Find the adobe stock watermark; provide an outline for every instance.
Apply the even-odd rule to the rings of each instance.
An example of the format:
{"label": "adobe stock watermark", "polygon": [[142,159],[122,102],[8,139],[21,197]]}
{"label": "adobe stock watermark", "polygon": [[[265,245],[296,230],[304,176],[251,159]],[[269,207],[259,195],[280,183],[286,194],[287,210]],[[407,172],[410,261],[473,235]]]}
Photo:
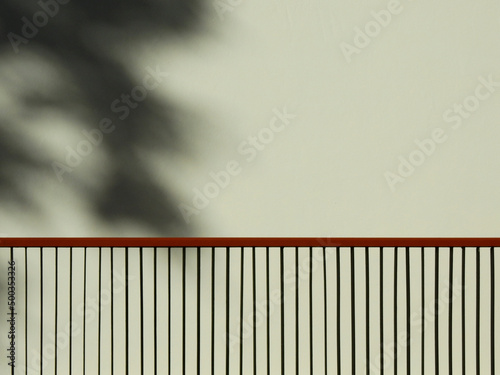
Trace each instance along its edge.
{"label": "adobe stock watermark", "polygon": [[[39,374],[47,367],[50,362],[55,360],[57,351],[67,349],[71,340],[83,335],[83,327],[76,323],[70,324],[69,322],[55,334],[51,332],[47,334],[47,339],[42,349],[32,350],[30,358],[28,368],[24,367],[26,365],[16,366],[16,372],[24,373],[32,375]],[[123,292],[126,280],[130,281],[137,278],[126,274],[125,268],[122,268],[121,274],[113,271],[113,289],[111,286],[111,281],[108,283],[107,288],[102,290],[101,295],[101,308],[108,306],[111,302],[111,294]],[[98,298],[88,298],[85,307],[82,301],[75,310],[79,317],[85,319],[86,324],[90,323],[98,317],[99,311]]]}
{"label": "adobe stock watermark", "polygon": [[345,42],[340,43],[340,47],[345,58],[348,64],[352,62],[352,57],[354,54],[359,55],[363,50],[369,46],[374,39],[378,37],[381,32],[391,24],[393,17],[403,12],[404,8],[403,4],[398,0],[390,0],[386,8],[379,11],[371,11],[372,19],[366,23],[362,30],[359,26],[354,28],[354,36],[352,44]]}
{"label": "adobe stock watermark", "polygon": [[[447,285],[443,288],[436,299],[424,307],[420,307],[419,311],[416,311],[410,314],[410,330],[419,335],[427,329],[438,317],[442,313],[445,306],[454,301],[460,296],[463,288],[461,284],[449,284],[449,280],[446,280]],[[378,356],[371,358],[368,364],[365,360],[365,365],[369,373],[379,373],[382,367],[389,370],[394,364],[395,360],[403,353],[406,348],[414,342],[414,337],[408,337],[406,330],[400,332],[393,342],[383,344],[383,352],[378,354]]]}
{"label": "adobe stock watermark", "polygon": [[[253,310],[243,318],[243,321],[237,321],[234,325],[235,329],[231,329],[225,338],[229,343],[230,352],[234,351],[236,346],[245,340],[253,336],[253,328],[257,328],[266,322],[267,317],[271,317],[275,312],[277,307],[284,304],[286,300],[286,294],[282,297],[280,288],[276,288],[269,292],[269,300],[266,299],[255,303],[255,316]],[[310,274],[314,273],[318,268],[322,269],[322,262],[327,260],[337,249],[332,247],[326,247],[323,257],[323,251],[313,251],[311,259],[308,257],[303,258],[296,271],[295,266],[291,269],[284,270],[283,278],[284,276],[283,284],[290,290],[295,290],[298,286],[295,281],[297,277],[301,281],[308,281]],[[238,334],[231,333],[237,330]],[[240,333],[240,325],[241,327],[241,336]]]}
{"label": "adobe stock watermark", "polygon": [[229,12],[230,13],[235,12],[233,11],[245,1],[243,0],[214,0],[212,4],[214,9],[218,16],[220,20],[221,21],[225,21],[224,20],[226,16],[224,15]]}
{"label": "adobe stock watermark", "polygon": [[[62,182],[64,174],[70,173],[82,163],[85,157],[89,156],[102,142],[105,134],[111,134],[116,128],[115,122],[107,116],[99,121],[98,126],[89,130],[81,130],[82,138],[75,147],[67,145],[65,149],[66,151],[65,163],[57,161],[53,161],[51,165],[55,174],[60,182]],[[129,116],[132,111],[140,105],[147,97],[149,92],[155,90],[170,74],[161,70],[159,66],[154,70],[150,67],[145,68],[148,74],[143,78],[142,85],[135,86],[129,93],[124,93],[110,104],[110,111],[117,116],[117,120],[123,121]]]}
{"label": "adobe stock watermark", "polygon": [[[399,163],[396,172],[386,171],[384,175],[388,186],[391,191],[395,192],[397,184],[405,182],[410,177],[414,174],[417,168],[423,165],[426,160],[436,151],[438,145],[445,143],[449,138],[446,130],[440,127],[437,127],[432,130],[430,137],[421,140],[417,139],[414,140],[416,147],[407,157],[398,156]],[[443,113],[443,120],[450,125],[452,130],[457,130],[463,125],[464,121],[471,117],[475,112],[479,110],[481,103],[492,97],[500,85],[500,81],[495,81],[491,73],[486,79],[482,75],[478,79],[479,83],[476,87],[473,94],[468,96],[459,103],[454,103],[452,107]]]}
{"label": "adobe stock watermark", "polygon": [[[178,207],[186,223],[189,224],[193,215],[199,215],[201,211],[207,207],[213,200],[219,196],[220,192],[228,187],[234,177],[238,176],[243,170],[242,162],[234,159],[227,162],[225,169],[209,173],[210,181],[205,184],[202,188],[192,188],[193,195],[190,205],[181,202]],[[239,144],[237,148],[237,153],[242,156],[247,164],[253,162],[259,153],[263,151],[275,138],[276,134],[282,132],[291,122],[297,116],[288,112],[286,106],[281,110],[274,108],[273,111],[274,115],[269,122],[268,126],[261,129],[256,135],[250,136]]]}
{"label": "adobe stock watermark", "polygon": [[23,23],[19,34],[10,31],[7,36],[15,53],[20,53],[19,47],[23,44],[26,45],[34,38],[38,35],[39,31],[49,23],[50,19],[55,17],[59,14],[61,7],[59,6],[68,4],[71,0],[41,0],[36,3],[40,10],[34,13],[30,20],[25,15],[20,19]]}

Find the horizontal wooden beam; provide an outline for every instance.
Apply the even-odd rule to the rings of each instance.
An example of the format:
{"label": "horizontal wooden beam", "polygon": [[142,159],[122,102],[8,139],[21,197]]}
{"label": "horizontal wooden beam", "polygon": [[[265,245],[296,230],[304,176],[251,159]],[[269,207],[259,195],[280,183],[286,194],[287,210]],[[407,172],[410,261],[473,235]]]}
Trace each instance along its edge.
{"label": "horizontal wooden beam", "polygon": [[201,238],[197,237],[189,238],[72,238],[66,237],[50,238],[0,238],[0,247],[489,247],[500,246],[500,238],[412,238],[402,237],[384,238],[380,237],[372,238],[360,238],[348,237],[342,238],[324,237],[320,238],[308,237],[287,238],[267,237],[260,238],[256,237],[219,237]]}

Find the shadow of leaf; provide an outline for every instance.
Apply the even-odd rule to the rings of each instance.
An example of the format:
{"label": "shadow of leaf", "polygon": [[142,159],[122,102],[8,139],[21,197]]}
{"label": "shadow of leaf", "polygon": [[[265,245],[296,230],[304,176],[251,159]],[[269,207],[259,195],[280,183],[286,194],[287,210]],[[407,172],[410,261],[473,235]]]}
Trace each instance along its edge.
{"label": "shadow of leaf", "polygon": [[[123,56],[116,52],[117,46],[136,45],[142,41],[160,40],[173,34],[187,35],[197,32],[203,8],[201,0],[98,0],[73,0],[64,4],[62,0],[29,1],[25,0],[4,0],[0,5],[0,83],[11,97],[16,99],[20,110],[9,112],[9,103],[0,99],[0,112],[11,113],[0,117],[0,200],[14,201],[35,212],[39,209],[24,188],[21,176],[36,171],[54,175],[51,156],[30,145],[30,140],[17,130],[28,116],[35,117],[46,109],[57,111],[74,120],[84,129],[96,128],[102,119],[111,117],[110,104],[142,83]],[[115,129],[112,134],[104,136],[99,148],[106,158],[105,176],[98,188],[91,184],[83,184],[78,174],[73,173],[65,175],[65,184],[85,198],[99,219],[111,224],[123,221],[136,223],[159,235],[190,234],[179,213],[173,194],[168,187],[161,185],[155,177],[142,151],[167,151],[172,155],[184,153],[182,130],[175,120],[176,108],[150,92],[147,97],[122,120],[114,120]],[[19,68],[19,63],[33,58],[43,60],[54,68],[63,84],[51,89],[29,80],[29,69],[21,70],[17,76],[11,74],[12,69]],[[165,165],[167,169],[172,162],[166,160]]]}

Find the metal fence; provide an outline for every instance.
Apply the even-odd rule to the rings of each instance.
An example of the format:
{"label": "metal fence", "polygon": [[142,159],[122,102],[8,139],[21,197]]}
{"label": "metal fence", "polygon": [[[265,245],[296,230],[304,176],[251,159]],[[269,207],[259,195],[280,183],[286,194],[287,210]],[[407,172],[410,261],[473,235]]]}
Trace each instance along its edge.
{"label": "metal fence", "polygon": [[375,246],[197,246],[193,247],[137,246],[46,246],[32,247],[0,246],[0,267],[4,268],[0,304],[9,315],[0,325],[2,351],[8,354],[0,359],[1,373],[24,374],[430,374],[495,374],[497,350],[496,299],[498,258],[495,246]]}

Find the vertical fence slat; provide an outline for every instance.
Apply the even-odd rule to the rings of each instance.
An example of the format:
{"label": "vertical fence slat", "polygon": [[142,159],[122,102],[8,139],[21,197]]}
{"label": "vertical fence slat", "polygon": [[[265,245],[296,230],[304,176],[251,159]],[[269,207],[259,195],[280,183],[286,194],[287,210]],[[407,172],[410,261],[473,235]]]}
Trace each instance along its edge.
{"label": "vertical fence slat", "polygon": [[462,269],[461,274],[462,283],[461,288],[462,286],[461,303],[462,301],[461,308],[461,315],[462,321],[461,319],[462,327],[462,338],[461,336],[462,342],[462,375],[466,375],[466,360],[465,362],[466,352],[465,346],[466,342],[465,333],[466,332],[465,327],[465,311],[466,303],[465,296],[466,298],[465,291],[465,281],[466,281],[465,277],[466,275],[465,270],[466,252],[466,248],[462,246],[462,265],[461,263]]}
{"label": "vertical fence slat", "polygon": [[351,247],[350,254],[350,266],[351,288],[351,351],[352,373],[354,375],[356,375],[356,352],[355,347],[356,349],[355,330],[355,264],[354,247]]}
{"label": "vertical fence slat", "polygon": [[369,307],[370,301],[370,283],[369,256],[369,252],[368,247],[365,247],[365,299],[366,307],[365,311],[366,327],[366,336],[365,340],[366,340],[365,344],[366,348],[366,365],[369,369],[370,363],[370,311]]}
{"label": "vertical fence slat", "polygon": [[102,302],[102,279],[101,281],[102,275],[102,249],[103,248],[99,247],[98,252],[98,343],[97,341],[98,349],[97,347],[98,353],[98,375],[102,374],[101,373],[101,351],[102,329],[102,318],[101,314],[102,314],[101,308]]}
{"label": "vertical fence slat", "polygon": [[491,284],[490,288],[491,298],[490,305],[491,323],[491,374],[495,374],[495,253],[494,247],[490,247],[490,262]]}
{"label": "vertical fence slat", "polygon": [[212,250],[211,274],[211,332],[211,375],[214,375],[215,371],[215,360],[214,351],[215,347],[214,343],[215,339],[215,246]]}
{"label": "vertical fence slat", "polygon": [[454,251],[453,247],[450,247],[449,270],[449,285],[450,289],[449,298],[448,305],[449,303],[449,308],[448,331],[448,357],[449,375],[452,375],[453,371],[453,357],[452,346],[453,340],[452,342],[453,336],[452,332],[453,330],[453,319],[452,321],[453,313],[453,303],[452,305],[453,299],[453,271],[454,255]]}
{"label": "vertical fence slat", "polygon": [[197,249],[197,374],[200,375],[201,371],[201,345],[200,341],[201,323],[200,309],[201,299],[201,259],[200,246]]}
{"label": "vertical fence slat", "polygon": [[[226,338],[230,337],[229,336],[230,330],[230,249],[228,246],[226,249]],[[229,341],[227,338],[226,343],[226,375],[229,375],[229,362],[230,364],[229,357]]]}
{"label": "vertical fence slat", "polygon": [[154,284],[153,288],[154,288],[153,292],[154,296],[154,374],[157,375],[158,367],[157,358],[158,354],[157,327],[157,247],[154,247],[154,253],[153,264],[154,268],[153,272],[154,272],[153,278],[154,278],[153,284]]}
{"label": "vertical fence slat", "polygon": [[326,256],[326,249],[327,248],[323,247],[323,285],[324,299],[323,297],[324,309],[324,329],[325,333],[324,340],[324,358],[325,374],[328,374],[328,360],[327,362],[328,354],[328,323],[327,294],[327,279]]}
{"label": "vertical fence slat", "polygon": [[[168,360],[168,374],[171,375],[171,325],[172,321],[171,314],[171,299],[172,301],[171,294],[171,246],[168,249],[168,284],[167,288],[168,300],[168,335],[167,333],[168,339],[168,354],[167,352]],[[212,334],[212,354],[213,352],[213,346],[214,348],[213,341],[213,331]],[[213,375],[213,356],[212,358],[212,375]],[[212,289],[213,287],[213,279],[212,281]],[[212,322],[212,330],[213,328],[213,320]],[[212,311],[212,318],[213,316],[213,309]]]}
{"label": "vertical fence slat", "polygon": [[296,348],[296,374],[299,375],[299,281],[299,249],[297,246],[295,249],[295,286],[296,290],[295,299],[296,306],[295,310],[296,326],[296,344],[295,342]]}
{"label": "vertical fence slat", "polygon": [[111,324],[111,374],[114,375],[114,248],[110,248],[110,285],[111,289],[110,296],[111,301],[110,302],[111,318],[110,316]]}
{"label": "vertical fence slat", "polygon": [[421,307],[422,311],[421,322],[421,341],[422,339],[421,346],[421,375],[425,375],[425,337],[426,325],[424,309],[425,309],[425,250],[422,246],[421,251]]}
{"label": "vertical fence slat", "polygon": [[380,262],[379,266],[380,270],[380,278],[379,282],[380,286],[379,290],[380,296],[380,375],[384,375],[384,368],[385,364],[384,357],[385,353],[384,348],[384,294],[384,286],[383,288],[384,282],[384,266],[383,268],[384,260],[384,253],[383,248],[379,248],[380,254]]}
{"label": "vertical fence slat", "polygon": [[[252,323],[253,327],[253,374],[256,375],[257,373],[257,358],[256,341],[257,343],[256,336],[256,302],[257,304],[256,297],[256,267],[255,246],[252,249],[252,301],[253,301],[252,305],[253,319]],[[241,256],[244,257],[243,251],[244,247],[242,247],[242,251]],[[241,278],[243,278],[243,271],[241,274]],[[242,336],[240,336],[240,341],[242,340]]]}
{"label": "vertical fence slat", "polygon": [[476,249],[476,375],[480,375],[480,250],[478,246]]}
{"label": "vertical fence slat", "polygon": [[[398,340],[397,334],[398,330],[398,323],[397,325],[398,317],[397,301],[398,293],[398,254],[399,252],[397,247],[395,247],[394,252],[394,309],[394,343],[397,344]],[[399,349],[397,345],[395,345],[394,369],[394,373],[397,375],[398,365],[398,349]]]}
{"label": "vertical fence slat", "polygon": [[434,322],[435,324],[434,329],[435,345],[434,343],[435,353],[435,374],[438,375],[439,373],[439,323],[438,314],[439,308],[438,304],[439,296],[439,292],[438,288],[439,284],[439,251],[438,247],[435,247],[435,283],[434,304],[435,308],[434,317]]}
{"label": "vertical fence slat", "polygon": [[406,287],[406,341],[407,349],[406,353],[407,361],[407,375],[411,374],[410,373],[411,365],[410,357],[411,353],[411,344],[410,346],[411,341],[410,318],[410,264],[409,247],[406,247],[405,254],[405,265]]}
{"label": "vertical fence slat", "polygon": [[242,340],[243,334],[243,316],[244,300],[243,296],[244,286],[244,257],[245,249],[243,246],[242,250],[240,264],[240,275],[241,273],[240,282],[240,322],[239,339],[240,361],[239,365],[240,375],[244,374],[243,373],[243,338]]}
{"label": "vertical fence slat", "polygon": [[270,298],[270,266],[269,264],[270,260],[269,247],[266,247],[266,298],[268,302],[266,305],[266,317],[267,339],[267,375],[270,375],[270,302],[269,304]]}

